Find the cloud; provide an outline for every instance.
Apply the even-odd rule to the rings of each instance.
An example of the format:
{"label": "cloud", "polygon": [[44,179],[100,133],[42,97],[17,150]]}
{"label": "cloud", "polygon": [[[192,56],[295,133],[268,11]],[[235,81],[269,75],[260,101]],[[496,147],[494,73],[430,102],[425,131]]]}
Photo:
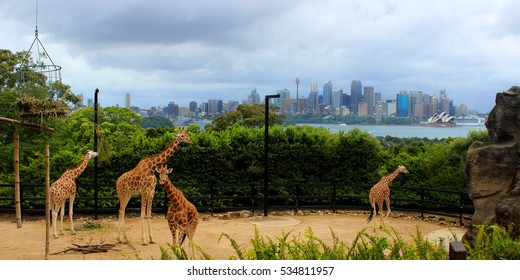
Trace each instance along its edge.
{"label": "cloud", "polygon": [[[304,96],[314,82],[320,87],[331,79],[333,86],[349,91],[351,80],[360,79],[365,86],[372,86],[386,98],[392,98],[401,90],[419,90],[434,95],[444,88],[456,104],[465,103],[470,108],[485,112],[494,106],[494,94],[515,85],[519,73],[519,20],[515,13],[520,4],[513,1],[435,1],[389,1],[367,0],[341,1],[337,0],[315,1],[214,1],[210,0],[192,1],[82,1],[48,0],[39,2],[38,17],[40,37],[56,63],[63,66],[63,79],[78,93],[87,93],[98,87],[107,94],[107,105],[124,102],[124,93],[131,92],[137,106],[166,105],[170,100],[185,106],[192,99],[201,101],[213,98],[242,101],[254,87],[262,94],[270,94],[283,87],[295,92],[294,78],[301,77],[300,92]],[[27,49],[34,36],[35,6],[2,1],[0,5],[0,40],[6,43],[4,47],[16,51]]]}

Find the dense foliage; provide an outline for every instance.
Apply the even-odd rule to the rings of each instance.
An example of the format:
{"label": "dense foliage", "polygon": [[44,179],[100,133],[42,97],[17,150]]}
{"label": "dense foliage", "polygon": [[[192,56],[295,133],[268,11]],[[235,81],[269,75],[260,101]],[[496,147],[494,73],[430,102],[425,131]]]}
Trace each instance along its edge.
{"label": "dense foliage", "polygon": [[[456,191],[465,191],[464,168],[467,149],[475,141],[488,141],[487,133],[471,132],[464,138],[433,140],[413,138],[407,139],[389,137],[376,138],[363,131],[356,129],[346,132],[332,133],[325,129],[306,126],[292,126],[274,125],[269,131],[269,155],[270,181],[273,185],[288,186],[277,188],[274,192],[281,195],[294,192],[290,185],[296,183],[315,184],[315,188],[307,188],[299,191],[312,195],[319,195],[329,190],[318,185],[331,184],[374,185],[382,176],[391,172],[400,164],[405,165],[411,173],[398,176],[392,184],[399,186],[432,187]],[[176,184],[192,184],[191,188],[182,190],[188,195],[208,195],[208,190],[197,185],[233,185],[219,190],[220,195],[240,195],[249,191],[236,186],[245,186],[263,183],[264,153],[264,127],[257,128],[235,123],[222,130],[204,130],[192,123],[187,130],[194,144],[181,146],[169,160],[168,165],[173,168],[172,181]],[[112,186],[121,174],[133,168],[139,160],[162,151],[178,132],[175,127],[143,128],[141,118],[128,109],[116,107],[99,108],[99,137],[98,176],[100,184]],[[44,169],[43,144],[49,142],[51,153],[51,181],[55,180],[67,169],[79,164],[85,151],[93,148],[94,135],[93,108],[89,107],[72,112],[66,119],[53,122],[55,133],[22,138],[20,156],[20,171],[22,184],[44,184]],[[0,184],[13,184],[13,141],[7,136],[0,147]],[[93,164],[91,163],[77,181],[78,185],[93,183]],[[115,196],[115,186],[104,191],[100,196]],[[78,201],[78,207],[89,207],[89,201]],[[84,188],[82,195],[91,195],[92,190]],[[407,190],[394,190],[401,195],[407,196]],[[343,195],[355,189],[337,190]],[[11,192],[13,189],[0,189],[0,192]],[[11,193],[0,193],[4,197]]]}

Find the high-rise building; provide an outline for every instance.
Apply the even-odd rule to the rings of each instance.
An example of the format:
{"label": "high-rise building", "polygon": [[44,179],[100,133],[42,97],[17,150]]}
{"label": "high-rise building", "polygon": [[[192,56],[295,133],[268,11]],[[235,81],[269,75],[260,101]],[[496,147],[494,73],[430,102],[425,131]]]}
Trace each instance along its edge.
{"label": "high-rise building", "polygon": [[364,87],[364,97],[363,99],[364,101],[367,105],[367,116],[371,117],[374,115],[375,97],[374,88],[370,86],[368,87]]}
{"label": "high-rise building", "polygon": [[337,89],[332,92],[330,105],[335,108],[339,108],[343,105],[342,101],[343,97],[343,90],[341,89]]}
{"label": "high-rise building", "polygon": [[397,109],[396,115],[399,117],[406,117],[408,116],[409,108],[409,95],[406,91],[402,91],[398,94],[397,95],[397,100],[396,111]]}
{"label": "high-rise building", "polygon": [[130,93],[126,93],[125,100],[125,108],[130,109],[131,105],[131,97]]}
{"label": "high-rise building", "polygon": [[192,112],[194,112],[197,107],[197,102],[195,101],[191,101],[189,104],[189,110]]}
{"label": "high-rise building", "polygon": [[318,85],[315,83],[311,83],[310,93],[309,94],[307,100],[307,107],[311,113],[317,113],[319,102],[318,89]]}
{"label": "high-rise building", "polygon": [[423,117],[424,110],[423,109],[423,95],[422,91],[410,91],[409,96],[409,114],[410,116],[419,117]]}
{"label": "high-rise building", "polygon": [[279,106],[280,108],[281,104],[281,99],[288,98],[290,98],[290,91],[286,88],[282,90],[277,90],[277,94],[281,95],[280,96],[280,98],[274,98],[270,99],[272,105]]}
{"label": "high-rise building", "polygon": [[252,90],[251,93],[248,97],[248,104],[260,104],[260,96],[257,92],[256,88]]}
{"label": "high-rise building", "polygon": [[222,100],[213,99],[209,99],[208,102],[208,114],[212,114],[221,113],[223,109],[223,104]]}
{"label": "high-rise building", "polygon": [[179,116],[179,106],[173,102],[169,102],[167,109],[167,113],[168,115],[172,115]]}
{"label": "high-rise building", "polygon": [[330,105],[331,105],[332,93],[332,85],[331,81],[328,81],[327,83],[323,85],[323,99],[322,103],[327,106]]}
{"label": "high-rise building", "polygon": [[350,108],[352,113],[357,116],[358,114],[358,103],[362,101],[362,85],[360,80],[353,80],[351,83],[351,106]]}

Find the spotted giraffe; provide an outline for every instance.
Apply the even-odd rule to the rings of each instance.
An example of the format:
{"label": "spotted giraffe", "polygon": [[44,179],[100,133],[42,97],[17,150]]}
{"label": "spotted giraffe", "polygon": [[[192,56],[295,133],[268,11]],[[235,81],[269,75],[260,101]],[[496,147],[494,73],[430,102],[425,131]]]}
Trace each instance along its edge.
{"label": "spotted giraffe", "polygon": [[[156,177],[154,173],[156,169],[164,164],[173,154],[178,147],[183,142],[192,144],[192,141],[185,130],[181,127],[180,131],[163,151],[155,155],[141,159],[137,165],[133,169],[122,174],[116,181],[116,188],[120,204],[118,220],[119,241],[122,243],[128,243],[128,239],[126,235],[124,219],[126,207],[132,195],[141,195],[141,215],[142,237],[142,244],[155,243],[151,230],[150,220],[152,215],[152,203],[155,192],[155,188],[157,181]],[[145,230],[147,227],[147,233]]]}
{"label": "spotted giraffe", "polygon": [[[405,166],[399,165],[397,169],[393,172],[385,176],[377,183],[371,188],[369,196],[369,201],[372,207],[370,215],[367,220],[368,223],[372,220],[374,212],[375,212],[377,216],[378,211],[377,206],[379,208],[380,220],[380,225],[384,225],[383,216],[383,203],[386,202],[387,208],[387,212],[386,217],[388,217],[391,212],[390,205],[390,191],[389,184],[397,177],[399,173],[409,173]],[[376,223],[374,219],[374,232],[376,228],[375,225]]]}
{"label": "spotted giraffe", "polygon": [[53,222],[52,220],[53,233],[54,237],[58,239],[57,228],[57,220],[58,212],[60,212],[60,235],[63,234],[63,219],[65,211],[65,203],[66,199],[69,199],[69,216],[71,229],[71,233],[75,234],[73,222],[73,204],[76,193],[76,188],[75,179],[81,175],[87,166],[89,161],[92,157],[96,157],[98,153],[89,150],[85,154],[81,164],[65,171],[58,180],[51,184],[49,191],[50,195],[52,214]]}
{"label": "spotted giraffe", "polygon": [[181,190],[178,189],[173,185],[168,176],[172,169],[168,169],[165,164],[156,170],[159,174],[159,184],[164,185],[166,189],[167,195],[170,200],[170,204],[167,213],[167,219],[170,230],[172,234],[173,245],[177,246],[181,246],[187,236],[190,241],[192,241],[198,224],[198,212],[195,206],[186,199]]}

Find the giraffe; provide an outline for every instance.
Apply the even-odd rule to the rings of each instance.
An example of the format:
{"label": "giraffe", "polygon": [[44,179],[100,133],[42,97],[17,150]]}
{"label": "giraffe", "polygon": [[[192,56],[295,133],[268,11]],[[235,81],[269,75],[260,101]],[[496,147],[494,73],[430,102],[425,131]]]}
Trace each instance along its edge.
{"label": "giraffe", "polygon": [[[118,220],[119,242],[124,243],[128,243],[128,239],[126,235],[124,218],[126,207],[132,195],[141,195],[141,215],[142,237],[142,244],[155,243],[151,230],[150,223],[153,197],[154,197],[157,180],[154,173],[156,169],[164,164],[173,154],[181,142],[192,144],[192,141],[184,129],[180,127],[180,131],[163,151],[155,155],[141,159],[137,165],[133,169],[122,174],[116,181],[116,188],[120,204]],[[148,232],[144,231],[146,226]]]}
{"label": "giraffe", "polygon": [[[383,216],[383,203],[386,202],[387,208],[387,212],[386,217],[388,217],[391,212],[390,205],[390,191],[389,184],[396,178],[399,173],[409,173],[405,166],[399,165],[397,169],[393,172],[385,176],[377,183],[371,188],[369,196],[369,201],[372,207],[370,215],[367,220],[368,223],[372,220],[374,212],[375,212],[377,216],[378,210],[375,206],[379,206],[380,222],[380,226],[384,225]],[[376,223],[374,219],[374,232],[376,229],[375,225]]]}
{"label": "giraffe", "polygon": [[181,246],[187,236],[190,241],[192,241],[198,224],[198,212],[195,206],[186,199],[181,190],[178,189],[173,185],[168,176],[172,169],[168,169],[166,165],[164,165],[156,169],[159,174],[159,184],[164,185],[166,189],[167,195],[170,200],[170,204],[167,213],[167,219],[170,230],[172,234],[173,244],[175,246]]}
{"label": "giraffe", "polygon": [[96,157],[99,153],[88,150],[85,154],[81,164],[67,170],[51,185],[49,190],[52,210],[52,218],[53,234],[55,238],[58,238],[57,229],[57,220],[58,212],[60,212],[60,227],[59,234],[63,235],[63,219],[65,211],[65,203],[66,199],[69,199],[69,214],[71,233],[75,234],[73,222],[73,204],[76,193],[76,186],[75,179],[81,175],[87,166],[89,161],[92,157]]}

